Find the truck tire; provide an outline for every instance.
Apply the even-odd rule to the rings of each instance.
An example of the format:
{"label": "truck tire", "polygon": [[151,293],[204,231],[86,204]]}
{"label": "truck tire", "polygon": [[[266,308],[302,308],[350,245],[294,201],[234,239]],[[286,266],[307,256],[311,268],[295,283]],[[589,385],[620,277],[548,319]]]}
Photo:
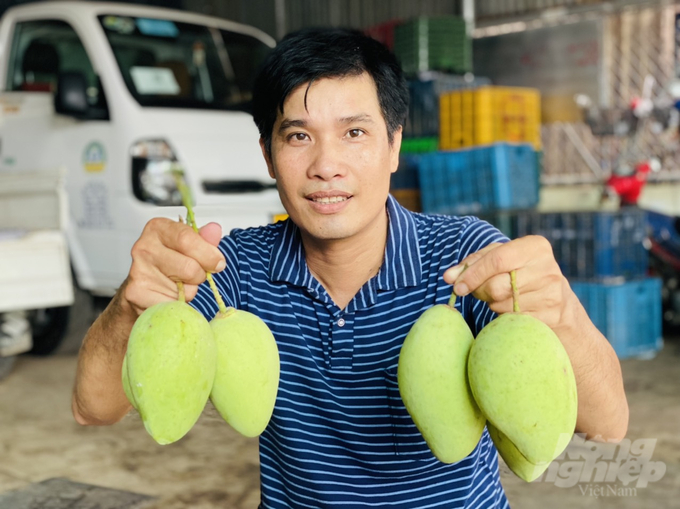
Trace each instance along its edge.
{"label": "truck tire", "polygon": [[38,356],[47,356],[51,354],[59,347],[66,335],[68,325],[71,306],[65,306],[29,311],[29,320],[31,324],[33,342],[33,346],[29,353]]}
{"label": "truck tire", "polygon": [[7,357],[0,357],[0,380],[3,380],[11,371],[16,360],[16,356],[9,356]]}

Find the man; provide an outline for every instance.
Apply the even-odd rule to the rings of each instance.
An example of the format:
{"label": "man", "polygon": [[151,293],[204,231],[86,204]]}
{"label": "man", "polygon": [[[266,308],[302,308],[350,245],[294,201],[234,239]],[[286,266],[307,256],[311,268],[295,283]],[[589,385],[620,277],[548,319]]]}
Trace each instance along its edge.
{"label": "man", "polygon": [[[183,281],[193,305],[211,319],[218,309],[204,281],[204,270],[215,271],[217,285],[229,305],[257,313],[274,332],[281,356],[281,380],[274,414],[260,441],[262,508],[342,507],[447,508],[507,507],[499,479],[497,453],[486,431],[474,451],[464,460],[447,466],[434,458],[407,413],[397,391],[396,369],[400,347],[412,323],[430,306],[448,301],[454,281],[460,310],[477,333],[495,314],[513,310],[508,272],[516,270],[523,310],[543,320],[556,332],[570,356],[577,380],[579,401],[577,431],[603,439],[621,439],[627,431],[628,412],[618,360],[605,338],[596,330],[556,265],[549,242],[538,236],[509,241],[488,224],[475,219],[414,214],[403,209],[388,195],[390,175],[396,170],[408,96],[401,70],[393,56],[380,44],[352,30],[307,30],[286,36],[269,57],[254,88],[253,109],[263,154],[290,219],[275,225],[236,231],[223,238],[217,224],[206,225],[198,236],[187,225],[160,219],[150,221],[133,249],[130,274],[112,302],[87,334],[80,355],[73,399],[74,418],[81,424],[109,424],[118,421],[131,409],[121,387],[121,366],[129,332],[139,313],[156,302],[177,298],[175,281]],[[464,262],[470,267],[461,275]]]}

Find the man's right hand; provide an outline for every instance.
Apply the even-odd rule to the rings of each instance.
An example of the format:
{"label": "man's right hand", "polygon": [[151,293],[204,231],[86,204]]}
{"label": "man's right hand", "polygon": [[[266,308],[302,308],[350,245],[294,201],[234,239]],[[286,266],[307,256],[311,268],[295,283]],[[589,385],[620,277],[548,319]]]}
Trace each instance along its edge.
{"label": "man's right hand", "polygon": [[147,308],[157,303],[177,299],[178,294],[177,281],[183,281],[187,302],[196,295],[198,285],[206,279],[206,271],[215,272],[222,270],[226,265],[224,257],[216,247],[221,238],[221,227],[214,223],[207,224],[197,233],[188,225],[167,219],[152,219],[146,226],[132,250],[132,264],[128,277],[107,307],[88,330],[80,350],[72,401],[73,414],[77,422],[84,425],[100,425],[111,424],[123,418],[131,408],[122,388],[121,370],[129,335],[136,319]]}
{"label": "man's right hand", "polygon": [[201,228],[198,234],[188,225],[165,218],[155,218],[148,222],[139,238],[132,248],[132,265],[121,296],[138,315],[156,303],[178,299],[177,282],[183,282],[187,302],[193,299],[197,292],[198,285],[206,280],[206,272],[218,272],[224,269],[226,265],[225,258],[216,247],[222,236],[221,226],[215,223],[209,223]]}

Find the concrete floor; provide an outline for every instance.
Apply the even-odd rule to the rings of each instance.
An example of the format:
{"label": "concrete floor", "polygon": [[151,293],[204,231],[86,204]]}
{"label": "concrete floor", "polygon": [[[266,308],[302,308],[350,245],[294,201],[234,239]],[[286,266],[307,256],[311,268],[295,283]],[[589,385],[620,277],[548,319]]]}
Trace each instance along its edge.
{"label": "concrete floor", "polygon": [[[174,445],[158,446],[146,433],[138,416],[134,413],[112,427],[81,427],[73,421],[70,410],[70,395],[75,369],[78,344],[87,325],[82,317],[73,323],[69,337],[57,355],[47,358],[20,357],[12,373],[0,385],[0,494],[54,477],[63,477],[80,482],[157,496],[153,509],[255,509],[259,499],[257,440],[243,438],[231,430],[210,407],[189,434]],[[625,486],[623,473],[610,482],[597,483],[587,474],[578,474],[585,465],[584,459],[558,459],[552,465],[560,468],[558,477],[563,479],[576,472],[575,486],[559,487],[555,481],[541,480],[529,484],[517,478],[502,464],[502,481],[513,509],[602,508],[644,508],[667,509],[680,508],[680,338],[668,338],[662,352],[652,360],[623,360],[624,375],[631,412],[629,435],[633,453],[646,444],[647,459],[666,469],[661,478],[642,488],[636,480],[641,465],[620,447],[608,444],[601,450],[622,458],[633,480]],[[588,446],[572,442],[567,450],[571,453],[588,452]],[[638,439],[656,439],[655,448]],[[613,461],[603,460],[611,473]]]}

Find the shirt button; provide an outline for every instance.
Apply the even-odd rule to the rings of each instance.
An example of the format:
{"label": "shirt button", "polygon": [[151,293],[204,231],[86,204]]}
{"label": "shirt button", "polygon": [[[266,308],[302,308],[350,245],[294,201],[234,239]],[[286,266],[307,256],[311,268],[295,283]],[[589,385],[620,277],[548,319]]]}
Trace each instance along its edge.
{"label": "shirt button", "polygon": [[345,323],[346,323],[344,319],[342,318],[341,318],[337,321],[337,325],[340,327],[344,327]]}

